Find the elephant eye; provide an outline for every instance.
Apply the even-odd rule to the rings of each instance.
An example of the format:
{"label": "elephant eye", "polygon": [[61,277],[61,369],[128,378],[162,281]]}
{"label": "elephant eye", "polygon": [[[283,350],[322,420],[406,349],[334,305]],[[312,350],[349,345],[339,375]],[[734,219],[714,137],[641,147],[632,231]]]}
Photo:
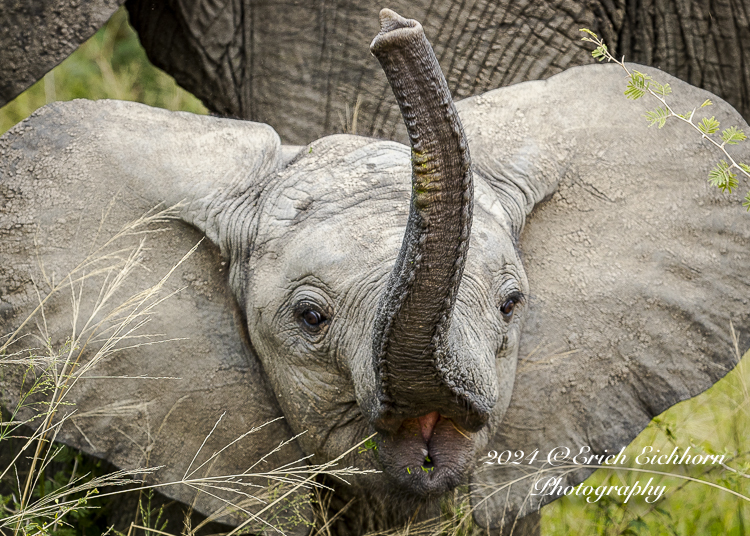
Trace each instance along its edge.
{"label": "elephant eye", "polygon": [[324,312],[316,305],[307,302],[303,303],[300,303],[297,309],[297,318],[302,328],[309,332],[317,332],[323,328],[328,323],[328,319]]}
{"label": "elephant eye", "polygon": [[513,315],[514,311],[516,307],[522,300],[522,295],[519,293],[511,295],[501,306],[500,310],[506,321],[510,321]]}
{"label": "elephant eye", "polygon": [[307,326],[312,327],[316,327],[325,320],[322,315],[317,311],[310,309],[306,309],[302,314],[302,318]]}

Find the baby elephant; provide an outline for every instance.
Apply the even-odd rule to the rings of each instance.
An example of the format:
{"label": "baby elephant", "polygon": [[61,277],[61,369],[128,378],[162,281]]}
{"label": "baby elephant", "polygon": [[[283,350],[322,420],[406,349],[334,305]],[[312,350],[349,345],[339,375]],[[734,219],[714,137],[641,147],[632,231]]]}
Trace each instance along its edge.
{"label": "baby elephant", "polygon": [[[547,454],[557,447],[599,455],[620,451],[658,412],[709,387],[735,365],[730,324],[745,350],[750,344],[750,220],[737,199],[706,186],[705,176],[718,155],[681,123],[649,130],[642,116],[648,104],[625,99],[622,68],[611,64],[575,68],[546,80],[499,89],[455,104],[420,24],[383,9],[380,30],[370,48],[387,75],[407,128],[411,146],[344,134],[323,138],[304,148],[283,146],[267,125],[166,111],[119,101],[57,103],[46,107],[4,135],[0,142],[0,314],[2,360],[33,354],[36,375],[51,374],[57,386],[50,395],[61,401],[49,423],[65,420],[54,438],[125,467],[164,466],[147,478],[167,494],[225,521],[263,529],[262,517],[292,532],[312,515],[300,473],[335,487],[331,510],[352,504],[337,520],[339,531],[354,534],[436,516],[440,497],[467,484],[478,525],[502,532],[556,496],[534,493],[534,469],[549,468]],[[711,96],[712,114],[723,123],[748,128],[738,113],[718,98],[651,68],[637,68],[672,87],[675,109],[691,109]],[[4,368],[0,387],[7,405],[18,403],[26,370]],[[336,467],[318,467],[344,454],[341,463],[379,471],[336,480]],[[488,451],[513,453],[521,464],[486,465]],[[579,483],[592,471],[560,471],[562,486]],[[275,514],[258,499],[278,496]],[[282,488],[256,489],[284,475]],[[20,415],[31,417],[40,407],[26,405]],[[736,160],[749,155],[740,145]]]}

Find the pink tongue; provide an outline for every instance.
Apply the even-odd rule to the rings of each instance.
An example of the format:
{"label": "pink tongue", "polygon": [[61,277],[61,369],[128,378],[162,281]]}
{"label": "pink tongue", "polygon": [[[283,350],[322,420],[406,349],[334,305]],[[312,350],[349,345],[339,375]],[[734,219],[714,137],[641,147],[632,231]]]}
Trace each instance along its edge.
{"label": "pink tongue", "polygon": [[434,427],[440,417],[439,412],[435,411],[423,416],[418,418],[421,430],[422,436],[425,442],[428,442],[431,437]]}

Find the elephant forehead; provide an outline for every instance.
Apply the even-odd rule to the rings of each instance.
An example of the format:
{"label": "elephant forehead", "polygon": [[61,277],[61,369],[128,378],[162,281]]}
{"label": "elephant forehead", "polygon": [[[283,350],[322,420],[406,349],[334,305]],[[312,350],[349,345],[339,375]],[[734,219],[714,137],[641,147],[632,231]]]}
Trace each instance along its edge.
{"label": "elephant forehead", "polygon": [[[374,280],[384,278],[391,270],[399,251],[407,221],[411,192],[411,150],[402,144],[344,135],[322,138],[308,147],[296,161],[280,172],[272,187],[264,196],[259,223],[259,234],[265,239],[255,245],[256,270],[268,271],[267,276],[274,280],[280,278],[288,282],[314,275],[326,281],[346,282],[363,277]],[[482,279],[493,278],[504,266],[517,263],[516,252],[505,221],[497,216],[497,211],[488,200],[495,197],[490,188],[480,179],[475,181],[476,204],[472,235],[466,270]]]}
{"label": "elephant forehead", "polygon": [[335,216],[342,215],[356,219],[370,217],[384,210],[398,214],[408,214],[411,173],[409,148],[398,143],[378,141],[354,136],[341,135],[324,138],[310,145],[297,160],[282,170],[265,196],[261,221],[270,235],[280,235],[292,230],[296,232],[300,225],[310,220],[316,222]]}
{"label": "elephant forehead", "polygon": [[255,263],[255,270],[264,282],[273,280],[275,288],[285,288],[312,275],[337,296],[360,284],[379,281],[384,282],[394,263],[401,245],[407,217],[406,212],[381,205],[381,210],[358,211],[356,215],[348,213],[333,214],[326,218],[309,218],[273,240],[266,242]]}

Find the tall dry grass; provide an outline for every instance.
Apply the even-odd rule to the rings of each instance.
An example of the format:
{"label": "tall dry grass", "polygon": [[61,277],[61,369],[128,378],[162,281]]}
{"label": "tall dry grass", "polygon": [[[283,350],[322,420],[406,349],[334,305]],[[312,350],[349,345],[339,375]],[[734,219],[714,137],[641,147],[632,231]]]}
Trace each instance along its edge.
{"label": "tall dry grass", "polygon": [[[52,271],[38,261],[43,282],[35,288],[38,304],[16,330],[0,338],[0,373],[5,381],[18,388],[15,403],[6,406],[6,415],[0,423],[0,448],[6,448],[10,439],[23,440],[5,467],[0,467],[0,534],[25,535],[61,534],[62,529],[76,528],[76,522],[91,509],[91,501],[124,493],[145,493],[149,500],[151,491],[181,485],[218,499],[223,505],[195,527],[187,525],[184,534],[196,534],[207,524],[228,514],[241,515],[244,521],[228,534],[237,534],[248,528],[258,531],[284,532],[277,512],[297,508],[298,519],[283,519],[284,523],[304,523],[303,512],[309,505],[311,491],[331,489],[318,481],[323,474],[343,482],[352,475],[373,472],[340,466],[345,457],[360,447],[369,437],[328,463],[311,465],[308,456],[269,471],[260,471],[260,462],[295,441],[296,437],[283,442],[242,473],[216,476],[206,471],[225,450],[250,435],[264,432],[266,424],[250,429],[199,463],[203,448],[223,416],[219,416],[216,424],[190,462],[182,478],[176,481],[147,484],[143,480],[159,467],[137,467],[96,476],[77,474],[74,466],[69,482],[56,486],[46,480],[46,470],[63,449],[55,442],[62,427],[74,426],[76,386],[80,379],[99,374],[97,366],[117,352],[145,345],[169,344],[169,339],[156,339],[142,331],[159,307],[178,291],[168,291],[166,284],[172,274],[198,248],[198,243],[154,284],[122,300],[117,300],[118,292],[133,276],[151,233],[171,232],[159,226],[175,218],[175,207],[143,215],[97,246],[58,282],[46,275]],[[61,339],[60,334],[50,332],[45,314],[47,305],[60,296],[69,296],[70,333],[64,337],[65,343],[57,347],[51,341]],[[130,525],[129,532],[166,533],[163,529],[148,525],[159,522],[159,515],[152,519],[151,508],[141,505]],[[99,284],[94,303],[84,303],[84,285]],[[123,247],[123,240],[136,238],[135,247]],[[143,381],[172,379],[135,376]],[[31,327],[38,332],[34,338],[27,332]],[[221,496],[221,492],[231,492],[231,500]],[[102,488],[118,488],[101,494]],[[269,483],[260,487],[258,480]]]}

